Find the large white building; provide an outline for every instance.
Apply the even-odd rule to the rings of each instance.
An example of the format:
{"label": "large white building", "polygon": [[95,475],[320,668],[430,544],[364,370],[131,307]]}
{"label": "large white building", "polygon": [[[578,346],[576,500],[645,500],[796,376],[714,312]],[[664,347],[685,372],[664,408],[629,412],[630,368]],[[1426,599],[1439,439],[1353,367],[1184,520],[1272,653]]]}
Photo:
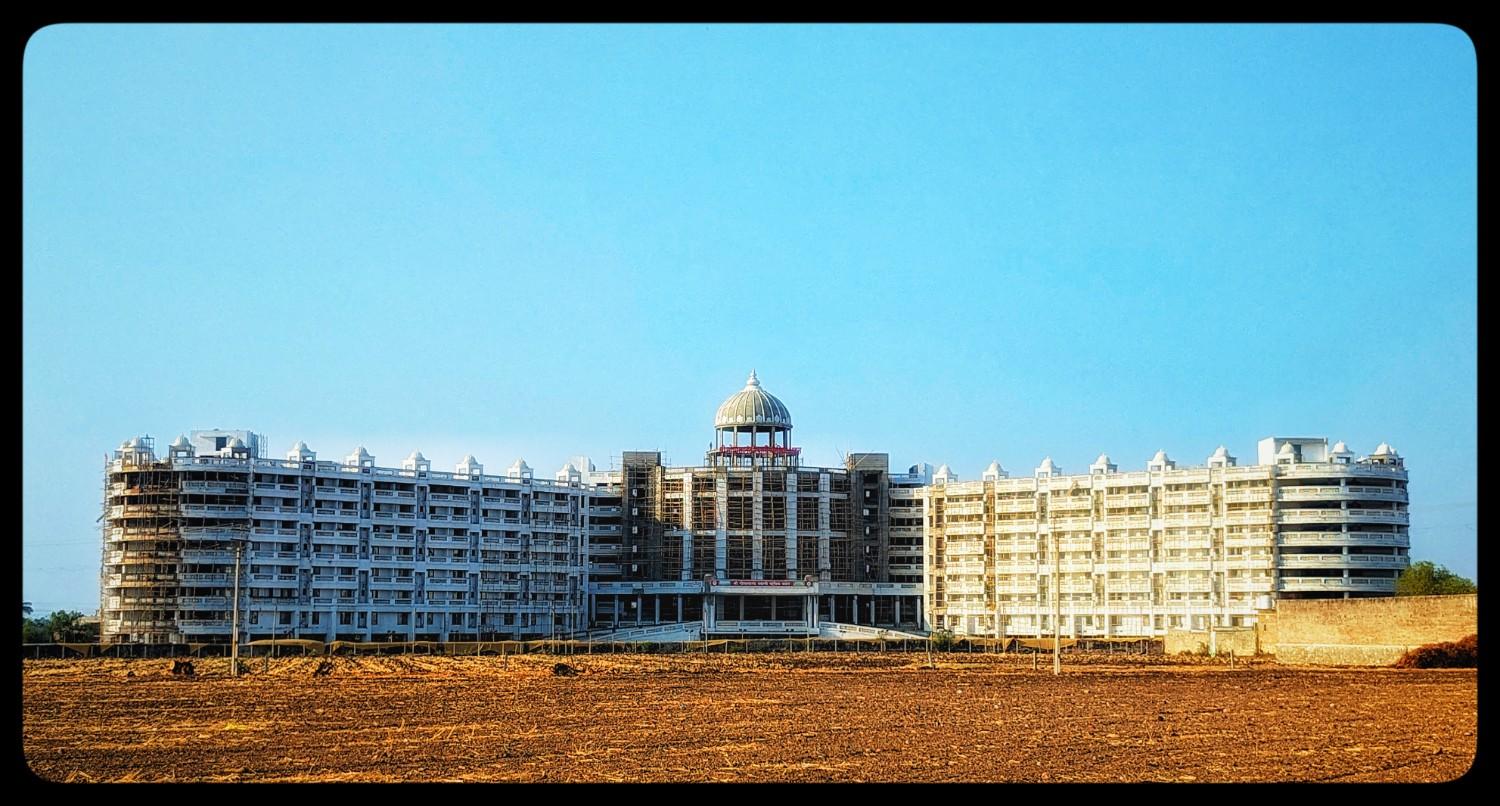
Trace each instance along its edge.
{"label": "large white building", "polygon": [[1386,444],[1358,460],[1341,442],[1329,449],[1325,439],[1271,438],[1259,442],[1258,464],[1240,467],[1222,446],[1199,467],[1179,467],[1160,450],[1141,471],[1123,472],[1103,454],[1082,474],[1066,475],[1047,458],[1029,476],[1012,478],[995,462],[975,481],[961,482],[943,465],[925,490],[925,594],[930,627],[986,636],[1051,634],[1056,611],[1062,635],[1088,637],[1163,635],[1167,629],[1244,626],[1277,598],[1318,598],[1393,595],[1395,579],[1408,564],[1407,475],[1401,458]]}
{"label": "large white building", "polygon": [[492,476],[470,455],[452,473],[435,471],[418,451],[396,468],[380,468],[362,447],[341,461],[321,461],[300,441],[283,460],[260,456],[261,437],[250,432],[195,431],[171,444],[165,457],[158,458],[148,437],[123,443],[107,466],[101,634],[106,642],[176,643],[229,640],[236,556],[239,551],[241,638],[303,637],[330,640],[415,639],[452,640],[554,636],[581,629],[585,616],[589,492],[579,480],[538,481],[523,460]]}
{"label": "large white building", "polygon": [[1389,595],[1408,558],[1406,473],[1401,458],[1385,444],[1362,459],[1326,440],[1269,438],[1260,442],[1257,465],[1241,466],[1221,447],[1202,467],[1180,468],[1161,451],[1140,471],[1123,473],[1103,455],[1084,474],[1064,475],[1048,458],[1028,477],[1012,478],[995,462],[974,482],[922,463],[892,474],[885,453],[852,453],[841,468],[805,467],[790,439],[792,415],[753,375],[715,414],[715,441],[700,467],[668,467],[656,452],[625,452],[619,469],[598,472],[586,457],[575,457],[550,481],[534,479],[524,460],[493,476],[469,455],[451,473],[435,471],[418,451],[396,468],[379,467],[362,447],[341,461],[321,461],[300,441],[281,459],[263,456],[263,437],[250,431],[194,431],[157,456],[149,437],[124,442],[107,463],[101,629],[106,642],[180,643],[229,641],[237,557],[241,639],[295,637],[328,640],[478,640],[579,634],[666,641],[717,635],[838,635],[947,629],[970,636],[1050,634],[1056,610],[1063,634],[1074,636],[1157,636],[1172,628],[1245,625],[1276,598]]}

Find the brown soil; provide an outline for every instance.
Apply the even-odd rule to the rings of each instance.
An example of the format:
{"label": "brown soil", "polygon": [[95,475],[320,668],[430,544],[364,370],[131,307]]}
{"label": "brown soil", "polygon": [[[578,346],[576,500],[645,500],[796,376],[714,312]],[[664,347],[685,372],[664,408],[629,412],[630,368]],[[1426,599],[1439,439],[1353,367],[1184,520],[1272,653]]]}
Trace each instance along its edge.
{"label": "brown soil", "polygon": [[173,677],[169,660],[25,661],[23,676],[23,737],[26,760],[39,776],[56,781],[318,780],[649,781],[1442,781],[1461,776],[1474,761],[1478,681],[1475,670],[1291,668],[1268,664],[1208,665],[1115,656],[1070,656],[1059,679],[1023,656],[940,656],[931,669],[924,654],[759,655],[569,656],[577,675],[554,676],[555,657],[339,657],[328,676],[314,676],[322,657],[249,660],[250,675],[232,680],[226,659],[197,659],[194,678]]}

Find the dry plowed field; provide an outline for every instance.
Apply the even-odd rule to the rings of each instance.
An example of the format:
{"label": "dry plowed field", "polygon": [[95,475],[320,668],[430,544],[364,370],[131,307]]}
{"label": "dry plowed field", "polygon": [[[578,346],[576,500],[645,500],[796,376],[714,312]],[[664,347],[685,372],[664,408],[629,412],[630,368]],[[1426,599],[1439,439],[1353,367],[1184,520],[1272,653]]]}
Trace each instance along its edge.
{"label": "dry plowed field", "polygon": [[[313,676],[322,658],[249,660],[251,674],[232,680],[225,659],[199,660],[194,679],[172,677],[168,660],[25,661],[23,675],[23,732],[25,757],[36,774],[53,781],[1146,781],[1445,781],[1464,774],[1476,753],[1477,689],[1475,670],[1322,669],[1188,664],[1172,659],[1070,656],[1060,679],[1019,656],[941,656],[933,669],[922,654],[817,654],[522,657],[339,657],[328,676]],[[579,670],[570,677],[552,673],[559,659]]]}

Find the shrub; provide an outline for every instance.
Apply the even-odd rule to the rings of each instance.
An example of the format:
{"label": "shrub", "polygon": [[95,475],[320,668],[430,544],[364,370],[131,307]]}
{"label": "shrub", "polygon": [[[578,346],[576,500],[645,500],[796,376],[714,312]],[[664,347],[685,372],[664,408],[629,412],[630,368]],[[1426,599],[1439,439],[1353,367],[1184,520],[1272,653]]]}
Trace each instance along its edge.
{"label": "shrub", "polygon": [[1477,668],[1478,662],[1477,634],[1468,636],[1456,642],[1438,643],[1421,646],[1409,651],[1396,661],[1394,666],[1402,668]]}
{"label": "shrub", "polygon": [[950,651],[956,644],[956,637],[951,631],[940,629],[930,634],[929,639],[932,649],[939,651]]}

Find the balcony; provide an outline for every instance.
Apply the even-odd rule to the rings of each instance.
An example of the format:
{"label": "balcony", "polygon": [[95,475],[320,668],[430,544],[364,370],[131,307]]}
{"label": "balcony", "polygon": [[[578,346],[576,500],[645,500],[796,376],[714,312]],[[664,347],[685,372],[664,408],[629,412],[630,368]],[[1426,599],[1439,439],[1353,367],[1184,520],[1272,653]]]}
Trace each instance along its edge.
{"label": "balcony", "polygon": [[1104,589],[1111,593],[1150,593],[1152,589],[1152,582],[1148,579],[1137,579],[1123,580],[1105,579]]}
{"label": "balcony", "polygon": [[384,555],[372,554],[370,560],[373,565],[386,565],[401,564],[410,565],[415,563],[416,559],[414,555]]}
{"label": "balcony", "polygon": [[219,505],[182,503],[180,507],[181,515],[188,517],[249,518],[249,508],[243,505]]}
{"label": "balcony", "polygon": [[1145,529],[1150,527],[1150,517],[1145,514],[1122,515],[1114,514],[1107,514],[1100,524],[1110,529]]}
{"label": "balcony", "polygon": [[1092,497],[1087,495],[1079,496],[1054,494],[1050,497],[1049,506],[1052,511],[1066,511],[1089,510],[1092,505]]}
{"label": "balcony", "polygon": [[1151,571],[1151,560],[1146,557],[1128,557],[1124,558],[1108,558],[1101,561],[1096,561],[1096,567],[1113,571],[1126,572],[1130,571],[1147,572]]}
{"label": "balcony", "polygon": [[314,510],[314,516],[320,519],[329,518],[335,518],[347,521],[356,520],[360,519],[360,512],[356,509],[348,508],[326,507],[319,507]]}
{"label": "balcony", "polygon": [[946,572],[951,575],[982,575],[986,573],[986,567],[984,563],[980,562],[953,562],[945,565]]}
{"label": "balcony", "polygon": [[415,546],[414,534],[408,534],[373,532],[370,534],[370,542],[372,546],[378,545],[387,546]]}
{"label": "balcony", "polygon": [[372,590],[388,590],[409,589],[413,586],[415,582],[414,578],[408,577],[376,577],[372,576],[369,583]]}
{"label": "balcony", "polygon": [[142,609],[159,610],[165,608],[174,608],[178,600],[177,596],[142,596],[128,597],[112,596],[108,598],[108,610],[135,610]]}
{"label": "balcony", "polygon": [[1212,590],[1212,580],[1206,578],[1178,579],[1167,578],[1164,583],[1164,589],[1169,592],[1186,592],[1207,593]]}
{"label": "balcony", "polygon": [[1230,556],[1223,560],[1223,566],[1227,568],[1242,569],[1268,569],[1273,566],[1274,558],[1269,554],[1247,556]]}
{"label": "balcony", "polygon": [[358,533],[350,531],[316,530],[312,534],[313,541],[317,543],[353,546],[359,543]]}
{"label": "balcony", "polygon": [[360,495],[358,488],[351,488],[319,486],[315,488],[314,493],[316,499],[328,499],[350,501],[359,499]]}
{"label": "balcony", "polygon": [[985,554],[985,544],[981,541],[959,541],[951,540],[947,542],[945,554],[952,556],[980,556]]}
{"label": "balcony", "polygon": [[998,513],[1028,513],[1036,511],[1036,502],[1034,498],[1028,498],[1021,500],[998,500],[995,505],[995,511]]}
{"label": "balcony", "polygon": [[1343,576],[1337,577],[1281,577],[1277,582],[1277,590],[1294,592],[1332,590],[1351,590],[1352,586],[1347,585]]}
{"label": "balcony", "polygon": [[1272,490],[1268,487],[1258,487],[1247,489],[1227,489],[1224,494],[1224,502],[1229,503],[1253,503],[1270,502],[1272,498]]}
{"label": "balcony", "polygon": [[226,619],[192,620],[179,619],[176,623],[177,630],[181,633],[188,635],[217,634],[228,634],[231,629],[231,621]]}
{"label": "balcony", "polygon": [[249,484],[242,482],[212,481],[183,481],[182,486],[182,492],[213,494],[247,494],[249,490]]}
{"label": "balcony", "polygon": [[1257,525],[1270,523],[1273,517],[1273,512],[1268,509],[1251,511],[1228,511],[1224,518],[1224,523],[1232,525]]}
{"label": "balcony", "polygon": [[415,492],[383,489],[377,489],[373,491],[373,497],[377,499],[390,500],[415,500]]}
{"label": "balcony", "polygon": [[232,575],[223,573],[185,573],[178,576],[182,585],[232,585]]}
{"label": "balcony", "polygon": [[234,562],[234,551],[215,549],[184,549],[180,555],[182,563],[216,563],[229,564]]}
{"label": "balcony", "polygon": [[109,508],[109,518],[146,518],[169,517],[174,516],[178,510],[175,505],[161,504],[133,504],[113,506]]}
{"label": "balcony", "polygon": [[1409,514],[1405,511],[1374,509],[1351,509],[1347,510],[1350,522],[1374,522],[1391,523],[1404,525],[1409,524]]}
{"label": "balcony", "polygon": [[1210,502],[1210,494],[1208,490],[1177,491],[1173,491],[1163,492],[1162,501],[1165,506],[1207,506]]}
{"label": "balcony", "polygon": [[1270,544],[1274,539],[1274,534],[1270,532],[1252,532],[1250,533],[1226,533],[1224,538],[1225,546],[1257,546]]}
{"label": "balcony", "polygon": [[1155,563],[1155,568],[1166,570],[1207,570],[1212,560],[1207,556],[1200,557],[1182,557],[1158,558]]}
{"label": "balcony", "polygon": [[1350,498],[1366,500],[1379,500],[1405,502],[1409,501],[1407,491],[1403,489],[1386,487],[1349,486],[1347,491]]}
{"label": "balcony", "polygon": [[1275,583],[1271,577],[1242,578],[1227,578],[1225,584],[1228,592],[1272,593]]}
{"label": "balcony", "polygon": [[1082,517],[1058,517],[1054,516],[1051,520],[1051,524],[1054,529],[1082,529],[1086,530],[1092,527],[1092,518],[1086,516]]}
{"label": "balcony", "polygon": [[1286,486],[1277,490],[1277,501],[1307,501],[1338,500],[1345,497],[1344,489],[1339,486],[1326,486],[1307,485],[1303,486]]}
{"label": "balcony", "polygon": [[1213,514],[1205,510],[1201,512],[1178,512],[1166,513],[1162,515],[1163,524],[1168,527],[1183,526],[1209,526]]}
{"label": "balcony", "polygon": [[984,526],[983,522],[954,522],[950,521],[946,526],[946,533],[950,535],[982,535],[984,532]]}
{"label": "balcony", "polygon": [[227,609],[231,606],[229,597],[217,596],[193,597],[185,596],[178,598],[177,606],[185,610],[220,609]]}
{"label": "balcony", "polygon": [[1112,509],[1123,508],[1142,508],[1148,506],[1150,497],[1149,493],[1142,492],[1127,494],[1107,494],[1104,501],[1106,508]]}
{"label": "balcony", "polygon": [[1385,568],[1398,569],[1408,567],[1408,558],[1403,556],[1366,554],[1346,554],[1282,554],[1278,559],[1278,566],[1284,568],[1326,568],[1333,569],[1356,568]]}
{"label": "balcony", "polygon": [[1038,525],[1036,521],[1032,520],[1024,520],[1020,521],[997,521],[994,526],[996,533],[1019,533],[1034,534],[1038,529]]}

